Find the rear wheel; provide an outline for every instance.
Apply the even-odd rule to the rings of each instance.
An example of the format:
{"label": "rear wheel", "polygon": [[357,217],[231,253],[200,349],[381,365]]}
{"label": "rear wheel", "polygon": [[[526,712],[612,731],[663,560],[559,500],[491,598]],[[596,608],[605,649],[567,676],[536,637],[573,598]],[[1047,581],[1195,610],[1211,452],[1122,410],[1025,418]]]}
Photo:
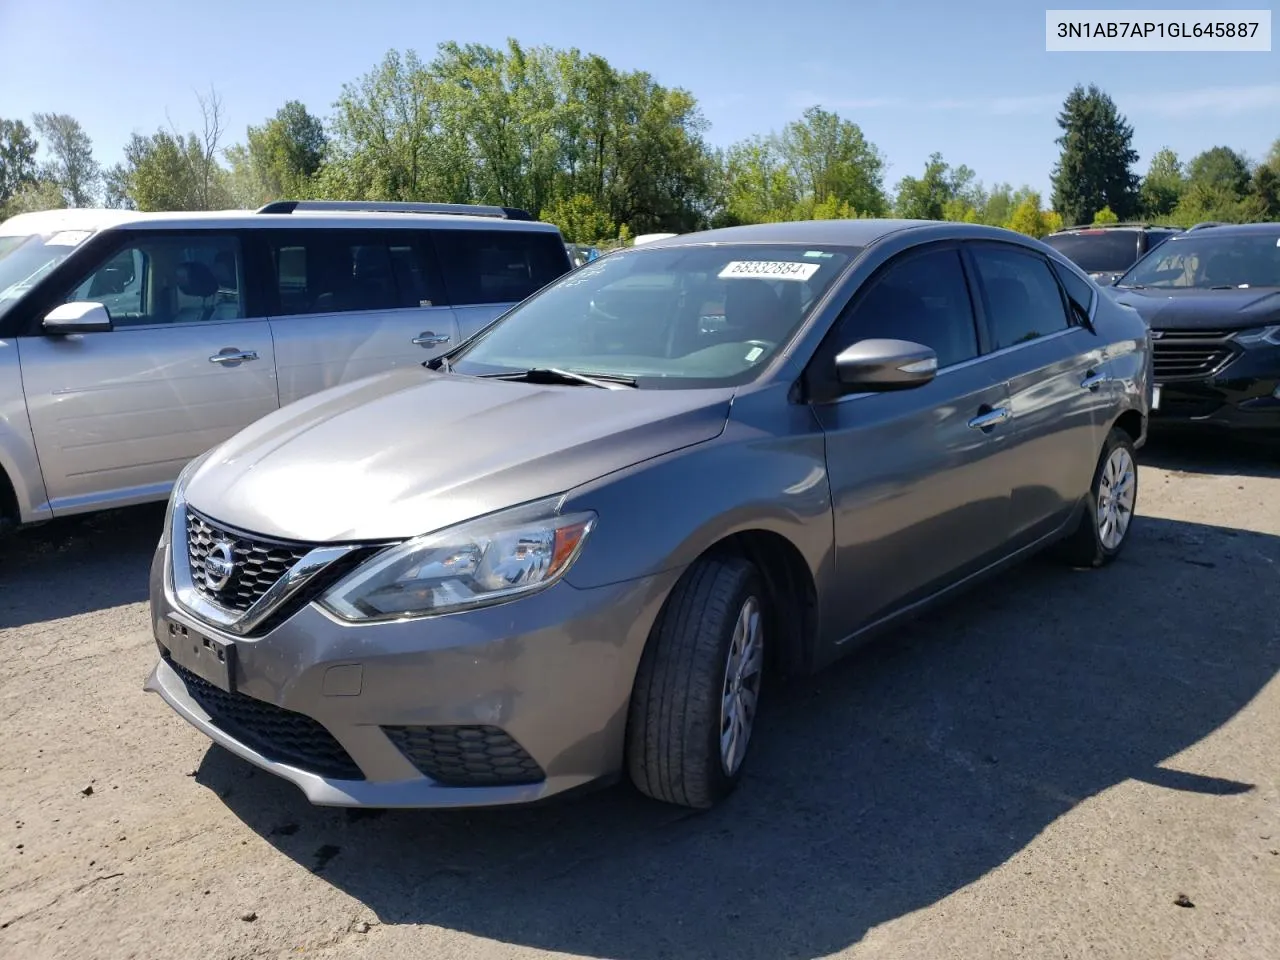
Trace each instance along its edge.
{"label": "rear wheel", "polygon": [[630,777],[640,792],[660,801],[701,809],[710,808],[734,790],[740,778],[753,734],[764,671],[767,617],[763,581],[755,567],[744,559],[732,557],[702,559],[689,569],[669,597],[653,629],[639,667],[630,709],[627,752]]}
{"label": "rear wheel", "polygon": [[1135,449],[1131,436],[1118,428],[1111,431],[1103,447],[1078,529],[1060,544],[1059,555],[1066,562],[1079,567],[1100,567],[1114,560],[1127,542],[1137,504],[1138,478]]}

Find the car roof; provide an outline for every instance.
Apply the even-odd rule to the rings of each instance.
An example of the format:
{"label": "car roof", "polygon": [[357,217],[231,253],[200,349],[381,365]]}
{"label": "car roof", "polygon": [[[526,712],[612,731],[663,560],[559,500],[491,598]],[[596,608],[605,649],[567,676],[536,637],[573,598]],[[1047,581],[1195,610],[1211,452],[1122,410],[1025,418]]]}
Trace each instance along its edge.
{"label": "car roof", "polygon": [[413,229],[434,226],[456,229],[476,229],[559,232],[555,225],[538,221],[509,220],[486,216],[456,214],[386,213],[359,211],[327,211],[299,210],[286,214],[262,213],[250,210],[235,210],[192,212],[147,212],[94,208],[76,208],[18,214],[0,224],[0,235],[19,235],[40,234],[66,230],[98,231],[124,227],[149,229],[198,228],[217,227],[255,229],[278,229],[304,225],[308,227],[352,227],[361,226],[394,227]]}
{"label": "car roof", "polygon": [[1099,225],[1081,225],[1065,228],[1054,232],[1048,235],[1054,237],[1059,236],[1088,234],[1097,235],[1116,232],[1135,231],[1149,231],[1182,232],[1182,228],[1164,225],[1158,225],[1139,223],[1120,223],[1122,224]]}
{"label": "car roof", "polygon": [[709,243],[820,243],[849,246],[866,246],[894,233],[907,229],[940,228],[959,230],[976,235],[989,235],[995,228],[952,222],[885,218],[881,219],[843,219],[796,221],[736,226],[683,234],[646,244],[650,249]]}
{"label": "car roof", "polygon": [[1193,232],[1186,232],[1179,236],[1171,239],[1184,239],[1192,237],[1230,235],[1257,235],[1268,236],[1275,235],[1280,236],[1280,222],[1262,222],[1243,224],[1223,224],[1208,226]]}

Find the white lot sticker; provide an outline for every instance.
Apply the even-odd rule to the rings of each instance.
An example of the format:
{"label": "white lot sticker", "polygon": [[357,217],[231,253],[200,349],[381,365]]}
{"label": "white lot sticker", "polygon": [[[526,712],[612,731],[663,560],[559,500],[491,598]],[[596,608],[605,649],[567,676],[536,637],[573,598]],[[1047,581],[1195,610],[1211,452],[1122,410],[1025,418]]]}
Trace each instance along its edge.
{"label": "white lot sticker", "polygon": [[718,274],[718,278],[744,278],[807,281],[820,269],[820,264],[782,261],[734,261],[727,264]]}
{"label": "white lot sticker", "polygon": [[61,231],[51,236],[45,243],[46,246],[76,246],[82,242],[91,235],[91,231]]}

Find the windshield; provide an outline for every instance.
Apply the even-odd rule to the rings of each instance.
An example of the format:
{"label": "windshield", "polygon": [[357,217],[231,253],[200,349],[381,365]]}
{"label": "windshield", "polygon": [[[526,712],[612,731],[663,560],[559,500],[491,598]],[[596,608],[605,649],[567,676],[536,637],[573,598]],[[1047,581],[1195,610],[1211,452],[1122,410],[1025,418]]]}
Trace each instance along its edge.
{"label": "windshield", "polygon": [[1169,239],[1145,257],[1117,284],[1124,287],[1197,288],[1280,287],[1280,231],[1242,234],[1226,234],[1207,229]]}
{"label": "windshield", "polygon": [[790,340],[813,305],[839,275],[859,249],[778,244],[709,244],[633,250],[608,255],[574,271],[511,311],[452,358],[450,367],[459,373],[479,375],[511,373],[538,368],[626,378],[643,387],[715,387],[746,383]]}
{"label": "windshield", "polygon": [[91,231],[79,230],[65,230],[43,235],[0,235],[0,319],[4,316],[31,288],[71,253],[81,243],[91,235]]}
{"label": "windshield", "polygon": [[1133,231],[1099,230],[1045,237],[1045,242],[1056,249],[1087,273],[1119,273],[1129,268],[1138,257],[1137,237]]}

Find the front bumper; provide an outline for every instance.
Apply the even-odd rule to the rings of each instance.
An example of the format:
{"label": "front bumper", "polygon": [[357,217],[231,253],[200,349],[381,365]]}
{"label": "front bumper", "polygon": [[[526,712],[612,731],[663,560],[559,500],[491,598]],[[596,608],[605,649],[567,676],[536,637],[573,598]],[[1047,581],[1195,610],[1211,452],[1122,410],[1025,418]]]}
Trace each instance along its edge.
{"label": "front bumper", "polygon": [[[152,565],[150,592],[153,629],[161,656],[145,685],[197,729],[235,755],[297,785],[317,805],[387,807],[458,807],[528,803],[616,776],[622,767],[627,712],[635,671],[650,627],[679,570],[586,591],[562,582],[541,593],[490,608],[413,621],[360,625],[340,623],[310,603],[258,638],[236,638],[196,618],[177,603],[165,574],[171,553],[162,542]],[[173,624],[234,645],[234,693],[219,689],[170,658]]]}

